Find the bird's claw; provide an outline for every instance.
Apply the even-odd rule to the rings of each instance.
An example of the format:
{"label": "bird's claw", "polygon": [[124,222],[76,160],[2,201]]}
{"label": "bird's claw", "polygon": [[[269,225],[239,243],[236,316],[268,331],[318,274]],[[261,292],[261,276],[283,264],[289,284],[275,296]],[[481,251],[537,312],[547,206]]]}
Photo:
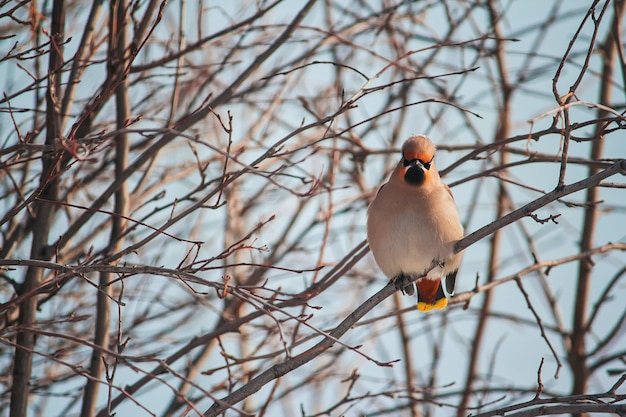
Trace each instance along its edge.
{"label": "bird's claw", "polygon": [[400,274],[394,278],[394,284],[396,289],[400,290],[403,294],[410,296],[414,294],[415,290],[414,286],[414,282],[411,282],[410,277],[404,274]]}

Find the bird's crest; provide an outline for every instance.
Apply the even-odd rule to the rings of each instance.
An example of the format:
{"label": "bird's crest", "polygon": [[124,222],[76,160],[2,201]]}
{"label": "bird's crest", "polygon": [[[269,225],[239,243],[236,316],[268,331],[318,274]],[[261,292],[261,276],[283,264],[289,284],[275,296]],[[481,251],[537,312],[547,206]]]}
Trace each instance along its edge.
{"label": "bird's crest", "polygon": [[402,153],[404,160],[408,161],[419,160],[426,163],[432,162],[436,149],[435,145],[425,136],[420,135],[418,136],[413,136],[406,140],[402,148]]}

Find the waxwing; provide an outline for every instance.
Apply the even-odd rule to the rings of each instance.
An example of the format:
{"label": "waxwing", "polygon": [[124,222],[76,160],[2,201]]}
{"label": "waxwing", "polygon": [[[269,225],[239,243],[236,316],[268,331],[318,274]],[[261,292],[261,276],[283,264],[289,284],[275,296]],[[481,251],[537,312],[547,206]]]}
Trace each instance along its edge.
{"label": "waxwing", "polygon": [[[402,155],[389,180],[380,189],[368,209],[367,233],[370,248],[376,262],[385,275],[395,282],[395,286],[411,296],[414,292],[413,280],[417,289],[417,308],[422,311],[445,308],[448,303],[446,294],[453,295],[457,273],[463,253],[454,254],[454,244],[463,237],[463,229],[451,191],[441,180],[434,161],[436,148],[429,138],[420,135],[409,137],[402,146]],[[445,279],[445,292],[441,283]]]}

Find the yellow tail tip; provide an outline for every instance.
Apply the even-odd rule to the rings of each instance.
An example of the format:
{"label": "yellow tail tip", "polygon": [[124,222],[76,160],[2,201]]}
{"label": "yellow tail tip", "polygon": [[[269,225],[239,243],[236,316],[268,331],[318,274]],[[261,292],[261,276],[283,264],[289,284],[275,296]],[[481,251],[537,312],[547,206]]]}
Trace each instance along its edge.
{"label": "yellow tail tip", "polygon": [[447,298],[443,297],[431,304],[421,301],[420,300],[417,304],[417,309],[422,312],[428,312],[434,310],[442,309],[446,307],[448,305],[448,301]]}

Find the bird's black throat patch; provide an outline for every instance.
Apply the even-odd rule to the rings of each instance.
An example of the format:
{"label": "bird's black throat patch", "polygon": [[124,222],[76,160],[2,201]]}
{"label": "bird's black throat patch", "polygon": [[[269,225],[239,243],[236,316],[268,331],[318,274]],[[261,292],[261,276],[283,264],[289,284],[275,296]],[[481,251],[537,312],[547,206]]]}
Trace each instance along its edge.
{"label": "bird's black throat patch", "polygon": [[420,167],[415,165],[411,165],[407,170],[404,176],[405,181],[413,185],[420,185],[424,182],[425,178],[424,170]]}

